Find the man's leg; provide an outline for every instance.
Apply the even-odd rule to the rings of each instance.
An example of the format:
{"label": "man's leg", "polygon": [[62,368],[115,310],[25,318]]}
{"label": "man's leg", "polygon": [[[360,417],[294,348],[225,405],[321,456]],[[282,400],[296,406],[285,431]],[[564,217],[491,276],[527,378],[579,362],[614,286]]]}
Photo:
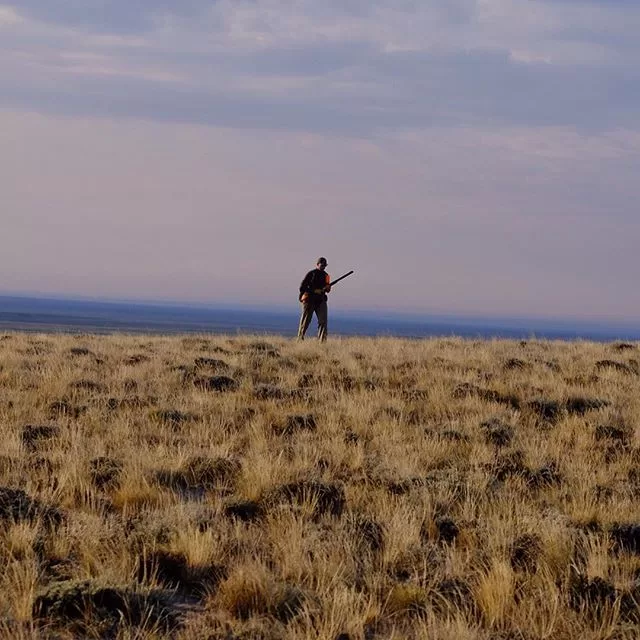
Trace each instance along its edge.
{"label": "man's leg", "polygon": [[328,306],[326,301],[322,301],[316,309],[316,314],[318,321],[318,339],[323,342],[326,341],[327,337],[328,311]]}
{"label": "man's leg", "polygon": [[302,308],[298,332],[298,339],[303,340],[306,332],[311,322],[313,315],[313,305],[308,302],[302,303]]}

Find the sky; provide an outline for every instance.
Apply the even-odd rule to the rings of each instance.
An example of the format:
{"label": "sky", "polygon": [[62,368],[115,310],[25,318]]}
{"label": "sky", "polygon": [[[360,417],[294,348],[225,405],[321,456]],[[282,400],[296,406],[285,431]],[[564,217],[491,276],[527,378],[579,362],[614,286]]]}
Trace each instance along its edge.
{"label": "sky", "polygon": [[299,282],[320,255],[327,257],[331,276],[356,271],[331,293],[331,308],[411,312],[639,320],[638,253],[640,233],[640,2],[633,0],[119,0],[0,0],[0,291],[112,298],[295,307]]}

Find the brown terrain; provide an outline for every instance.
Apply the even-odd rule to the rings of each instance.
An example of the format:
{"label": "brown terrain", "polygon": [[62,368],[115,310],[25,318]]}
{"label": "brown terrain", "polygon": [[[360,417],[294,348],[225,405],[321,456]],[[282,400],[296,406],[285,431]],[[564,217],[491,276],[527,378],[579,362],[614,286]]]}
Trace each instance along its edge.
{"label": "brown terrain", "polygon": [[424,638],[457,640],[632,639],[640,637],[640,353],[636,344],[575,342],[366,339],[331,339],[326,345],[254,336],[179,337],[7,334],[0,337],[0,638],[154,638],[358,640]]}

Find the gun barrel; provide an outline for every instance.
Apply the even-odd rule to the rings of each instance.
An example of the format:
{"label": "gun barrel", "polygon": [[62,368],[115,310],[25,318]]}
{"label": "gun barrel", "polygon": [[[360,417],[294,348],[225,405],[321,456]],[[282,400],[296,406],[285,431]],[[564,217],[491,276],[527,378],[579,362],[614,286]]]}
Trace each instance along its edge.
{"label": "gun barrel", "polygon": [[336,279],[330,283],[330,286],[332,286],[340,281],[354,273],[354,271],[352,270],[347,273]]}

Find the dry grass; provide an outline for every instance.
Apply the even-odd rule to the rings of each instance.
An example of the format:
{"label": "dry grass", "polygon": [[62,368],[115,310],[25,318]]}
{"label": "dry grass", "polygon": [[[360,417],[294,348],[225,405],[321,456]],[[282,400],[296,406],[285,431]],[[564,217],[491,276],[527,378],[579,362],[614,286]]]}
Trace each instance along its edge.
{"label": "dry grass", "polygon": [[325,345],[276,338],[191,336],[185,337],[32,335],[13,333],[0,338],[0,636],[16,638],[232,638],[361,640],[410,638],[512,640],[637,638],[640,625],[640,383],[637,345],[543,342],[371,339],[334,339]]}

